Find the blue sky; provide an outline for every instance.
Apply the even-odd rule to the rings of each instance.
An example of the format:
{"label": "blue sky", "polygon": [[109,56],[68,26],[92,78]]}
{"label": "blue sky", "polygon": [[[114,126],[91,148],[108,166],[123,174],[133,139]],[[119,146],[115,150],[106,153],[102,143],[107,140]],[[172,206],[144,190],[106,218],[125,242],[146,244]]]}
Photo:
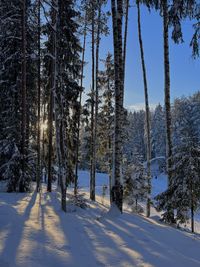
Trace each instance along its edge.
{"label": "blue sky", "polygon": [[[162,105],[164,98],[164,79],[163,56],[162,20],[159,14],[153,11],[149,12],[146,7],[141,7],[141,15],[142,31],[147,72],[149,93],[149,100],[152,108],[160,102]],[[199,90],[200,90],[200,59],[193,60],[192,55],[192,51],[189,45],[193,33],[192,24],[189,20],[183,23],[183,30],[184,44],[175,45],[170,39],[170,51],[171,73],[171,99],[184,95],[187,96]],[[127,48],[127,56],[125,80],[125,94],[124,103],[126,108],[133,109],[137,109],[143,106],[144,100],[143,84],[141,68],[139,44],[138,43],[137,20],[137,12],[136,7],[130,7],[128,39]],[[102,37],[100,49],[100,58],[103,59],[108,52],[108,51],[113,52],[112,28],[108,37]],[[85,69],[85,79],[84,84],[87,93],[91,82],[91,64],[88,63]],[[91,51],[90,36],[87,38],[86,61],[91,62]],[[108,24],[111,26],[111,17]]]}

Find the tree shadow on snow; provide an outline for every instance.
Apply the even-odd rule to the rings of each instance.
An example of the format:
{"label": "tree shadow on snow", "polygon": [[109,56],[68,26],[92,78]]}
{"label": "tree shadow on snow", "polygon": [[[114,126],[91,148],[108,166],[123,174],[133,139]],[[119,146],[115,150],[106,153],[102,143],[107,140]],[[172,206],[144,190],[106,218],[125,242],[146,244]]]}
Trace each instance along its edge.
{"label": "tree shadow on snow", "polygon": [[[21,241],[25,224],[28,219],[32,209],[36,201],[37,193],[30,194],[18,193],[19,194],[11,193],[5,193],[8,197],[6,203],[3,203],[4,208],[2,213],[1,211],[1,217],[0,229],[4,231],[7,230],[8,232],[6,235],[3,246],[3,249],[0,255],[0,266],[4,267],[11,266],[7,263],[11,261],[15,262],[17,255],[17,251]],[[17,207],[15,208],[12,206],[18,206],[19,204],[23,204],[23,202],[28,203],[25,208],[25,209],[20,212],[21,213],[17,212]],[[3,220],[4,215],[6,219],[7,218],[11,219],[8,221]]]}

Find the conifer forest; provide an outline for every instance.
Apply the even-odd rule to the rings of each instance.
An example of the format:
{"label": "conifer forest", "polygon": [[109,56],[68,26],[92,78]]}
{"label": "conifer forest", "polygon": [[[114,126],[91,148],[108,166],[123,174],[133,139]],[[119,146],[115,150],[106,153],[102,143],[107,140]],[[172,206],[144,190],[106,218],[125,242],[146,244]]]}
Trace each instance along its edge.
{"label": "conifer forest", "polygon": [[200,266],[200,77],[200,0],[14,0],[0,0],[0,267],[195,267]]}

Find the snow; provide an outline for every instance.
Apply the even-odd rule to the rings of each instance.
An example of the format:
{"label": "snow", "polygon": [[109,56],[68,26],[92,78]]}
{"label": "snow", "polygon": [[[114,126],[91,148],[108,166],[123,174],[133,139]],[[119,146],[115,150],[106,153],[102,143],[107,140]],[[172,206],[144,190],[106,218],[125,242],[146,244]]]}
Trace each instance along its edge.
{"label": "snow", "polygon": [[[33,193],[30,194],[0,193],[0,267],[54,267],[58,266],[81,267],[112,266],[121,267],[161,267],[167,267],[171,266],[182,267],[192,266],[193,267],[200,266],[200,237],[165,225],[154,219],[154,215],[149,219],[132,213],[127,210],[122,214],[108,210],[108,199],[104,198],[104,202],[102,205],[101,188],[104,184],[108,184],[108,179],[106,175],[102,174],[97,174],[97,188],[98,194],[96,203],[91,202],[88,198],[88,172],[80,172],[81,176],[79,185],[84,192],[88,207],[87,209],[82,209],[78,207],[65,214],[60,209],[60,194],[55,190],[51,193],[46,193],[44,186],[41,194]],[[160,187],[164,182],[164,176],[160,182]],[[154,183],[158,182],[160,178],[158,177]]]}

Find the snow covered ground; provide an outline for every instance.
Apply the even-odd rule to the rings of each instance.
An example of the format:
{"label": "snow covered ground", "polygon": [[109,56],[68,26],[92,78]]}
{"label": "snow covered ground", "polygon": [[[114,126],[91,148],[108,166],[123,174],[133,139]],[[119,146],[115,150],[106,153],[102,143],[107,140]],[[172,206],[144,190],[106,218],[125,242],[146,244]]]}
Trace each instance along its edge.
{"label": "snow covered ground", "polygon": [[[87,200],[88,208],[84,210],[77,207],[73,212],[63,213],[60,208],[59,195],[56,191],[47,194],[44,187],[42,194],[14,194],[0,193],[0,267],[93,267],[103,266],[130,267],[193,267],[200,266],[200,236],[181,231],[160,223],[152,217],[150,219],[130,213],[127,209],[122,215],[111,214],[107,214],[108,201],[105,198],[103,205],[101,194],[103,185],[108,183],[107,176],[101,174],[97,176],[97,191],[99,195],[96,203],[92,203],[88,198],[88,172],[81,172],[81,176],[80,183],[81,191],[86,191],[85,196]],[[159,176],[155,181],[155,187],[156,181],[162,184],[165,180],[158,180]]]}

